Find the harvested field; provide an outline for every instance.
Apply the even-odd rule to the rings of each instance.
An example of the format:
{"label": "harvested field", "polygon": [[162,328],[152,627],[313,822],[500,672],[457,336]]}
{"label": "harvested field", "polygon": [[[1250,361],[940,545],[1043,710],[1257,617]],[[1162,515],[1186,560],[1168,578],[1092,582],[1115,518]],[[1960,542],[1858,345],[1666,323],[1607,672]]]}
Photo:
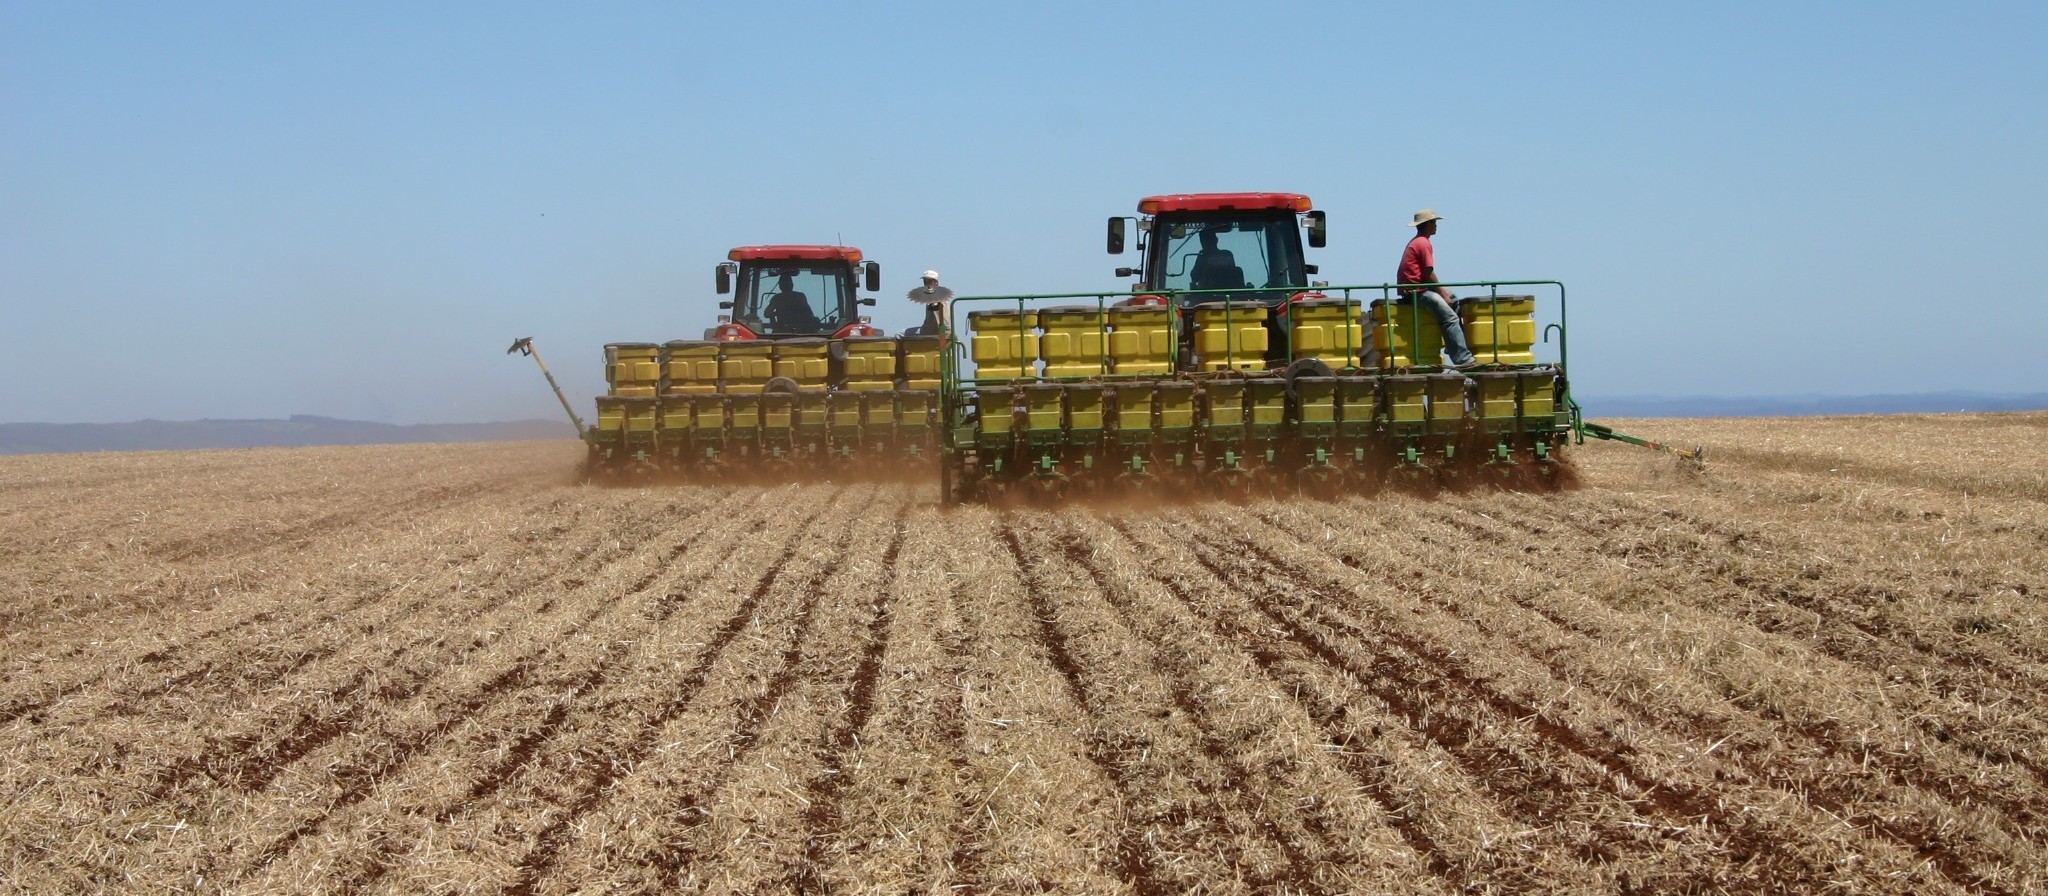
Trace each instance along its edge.
{"label": "harvested field", "polygon": [[0,890],[37,893],[564,893],[568,892],[1121,893],[1779,892],[2026,894],[2048,890],[2048,414],[1782,420],[1617,421],[1628,432],[1709,448],[1704,472],[1643,449],[1600,443],[1573,449],[1584,487],[1564,494],[1498,493],[1092,510],[935,508],[931,488],[878,484],[638,489],[574,485],[574,442],[0,458]]}

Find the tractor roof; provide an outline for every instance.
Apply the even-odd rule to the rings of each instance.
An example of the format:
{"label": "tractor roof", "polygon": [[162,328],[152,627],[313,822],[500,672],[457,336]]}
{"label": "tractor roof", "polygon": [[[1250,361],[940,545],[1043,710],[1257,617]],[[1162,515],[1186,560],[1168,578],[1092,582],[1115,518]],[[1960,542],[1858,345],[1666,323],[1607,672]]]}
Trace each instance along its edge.
{"label": "tractor roof", "polygon": [[858,264],[863,258],[861,250],[852,247],[819,245],[761,245],[732,248],[728,254],[728,259],[733,261],[752,260],[782,260],[801,259],[824,260],[840,259],[852,264]]}
{"label": "tractor roof", "polygon": [[1175,194],[1150,196],[1140,200],[1138,207],[1141,214],[1154,215],[1167,212],[1246,210],[1286,210],[1305,213],[1313,207],[1309,196],[1295,193],[1235,192],[1230,193]]}

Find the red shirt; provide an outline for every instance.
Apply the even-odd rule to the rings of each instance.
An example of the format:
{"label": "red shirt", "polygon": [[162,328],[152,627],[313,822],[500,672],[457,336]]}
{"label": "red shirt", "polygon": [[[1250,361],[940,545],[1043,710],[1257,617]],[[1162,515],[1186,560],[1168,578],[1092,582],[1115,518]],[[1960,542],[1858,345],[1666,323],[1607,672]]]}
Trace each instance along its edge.
{"label": "red shirt", "polygon": [[1434,267],[1433,245],[1428,237],[1418,234],[1407,245],[1402,255],[1397,274],[1397,283],[1411,283],[1434,282],[1424,279],[1425,272]]}

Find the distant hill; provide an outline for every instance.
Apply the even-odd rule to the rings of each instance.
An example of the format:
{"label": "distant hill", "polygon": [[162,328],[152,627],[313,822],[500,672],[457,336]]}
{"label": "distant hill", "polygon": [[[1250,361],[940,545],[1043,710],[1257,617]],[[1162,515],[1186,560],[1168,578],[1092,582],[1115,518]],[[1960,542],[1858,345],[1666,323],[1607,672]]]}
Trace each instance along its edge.
{"label": "distant hill", "polygon": [[439,442],[464,442],[574,438],[573,429],[563,421],[527,420],[489,423],[397,425],[296,414],[285,420],[253,420],[143,421],[101,424],[0,423],[0,455],[110,451],[170,450]]}
{"label": "distant hill", "polygon": [[2048,410],[2048,393],[2018,394],[1996,394],[1965,392],[1943,392],[1905,395],[1739,397],[1705,396],[1674,397],[1652,396],[1575,396],[1589,417],[1618,417],[1799,416],[1910,413],[1937,413]]}
{"label": "distant hill", "polygon": [[[123,451],[562,439],[575,437],[563,421],[533,420],[468,424],[389,424],[297,414],[287,419],[168,421],[150,420],[105,424],[0,423],[0,455]],[[1577,396],[1589,418],[1624,417],[1788,416],[2048,410],[2048,393],[2004,394],[1948,392],[1907,395],[1743,397],[1707,396]]]}

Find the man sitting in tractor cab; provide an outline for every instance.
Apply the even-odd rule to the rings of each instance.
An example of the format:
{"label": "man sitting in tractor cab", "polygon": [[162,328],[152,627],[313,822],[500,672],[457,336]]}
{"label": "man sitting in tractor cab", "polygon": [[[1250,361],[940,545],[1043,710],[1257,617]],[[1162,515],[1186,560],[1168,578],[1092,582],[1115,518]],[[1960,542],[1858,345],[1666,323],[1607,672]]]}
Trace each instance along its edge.
{"label": "man sitting in tractor cab", "polygon": [[780,276],[776,293],[770,297],[764,312],[765,321],[776,333],[816,332],[822,326],[814,313],[805,294],[795,289],[792,274],[785,273]]}
{"label": "man sitting in tractor cab", "polygon": [[1242,269],[1236,265],[1232,252],[1218,248],[1218,238],[1215,230],[1204,230],[1199,235],[1201,247],[1190,270],[1190,288],[1196,290],[1242,288],[1246,286]]}

